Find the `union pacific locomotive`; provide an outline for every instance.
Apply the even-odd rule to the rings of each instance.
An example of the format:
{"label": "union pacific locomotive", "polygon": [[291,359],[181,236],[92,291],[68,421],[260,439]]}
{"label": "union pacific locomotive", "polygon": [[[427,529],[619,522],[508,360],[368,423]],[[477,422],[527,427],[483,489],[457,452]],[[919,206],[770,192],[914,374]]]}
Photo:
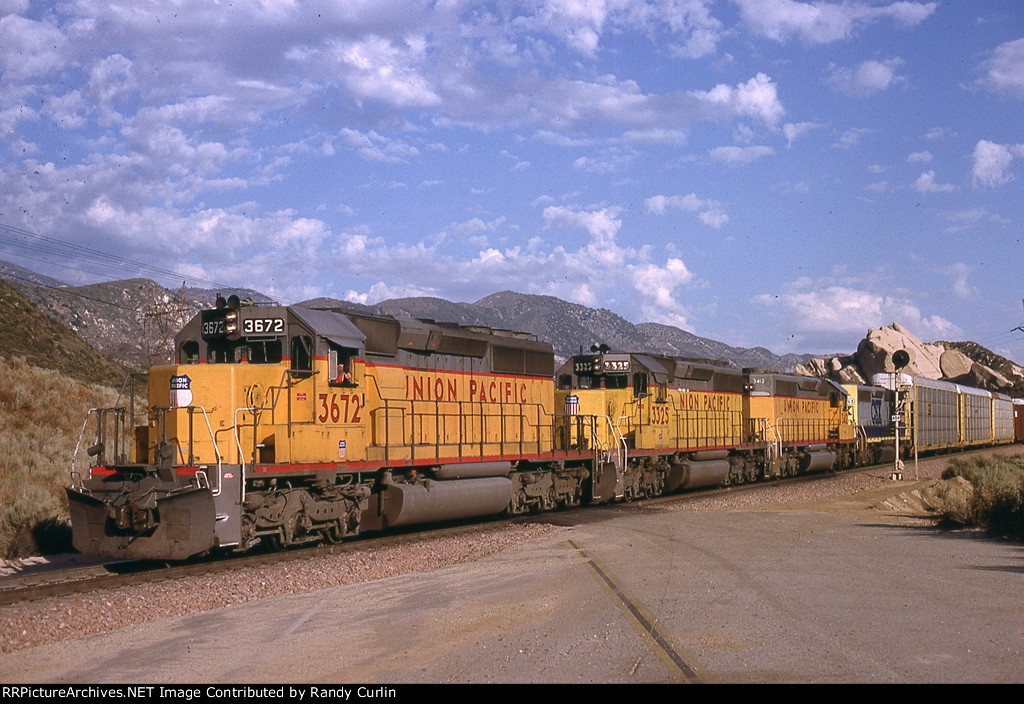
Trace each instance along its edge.
{"label": "union pacific locomotive", "polygon": [[[891,391],[877,387],[845,388],[826,380],[691,361],[659,355],[614,353],[604,348],[568,359],[553,375],[553,348],[528,334],[478,327],[357,314],[339,309],[250,305],[219,297],[215,308],[202,311],[176,337],[176,364],[150,369],[146,421],[136,425],[125,408],[96,409],[90,468],[73,472],[69,496],[74,547],[85,554],[178,561],[216,549],[247,550],[262,542],[276,548],[316,541],[332,542],[363,531],[501,513],[513,514],[656,495],[680,489],[738,483],[811,471],[843,468],[878,455],[892,433],[888,407]],[[857,419],[861,393],[868,394],[867,411],[875,426]]]}

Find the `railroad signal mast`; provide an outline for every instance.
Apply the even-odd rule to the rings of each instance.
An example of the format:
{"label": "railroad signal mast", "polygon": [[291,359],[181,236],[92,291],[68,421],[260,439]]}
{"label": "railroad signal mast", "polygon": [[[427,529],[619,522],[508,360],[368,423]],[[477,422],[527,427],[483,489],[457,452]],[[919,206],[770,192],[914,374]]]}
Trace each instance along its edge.
{"label": "railroad signal mast", "polygon": [[893,378],[894,407],[891,420],[894,424],[895,438],[895,452],[894,465],[891,480],[896,481],[902,481],[903,477],[904,464],[901,457],[900,442],[900,427],[903,416],[905,399],[901,398],[899,391],[900,387],[899,378],[900,370],[906,367],[910,361],[910,355],[906,350],[900,349],[893,353],[892,362],[894,367]]}

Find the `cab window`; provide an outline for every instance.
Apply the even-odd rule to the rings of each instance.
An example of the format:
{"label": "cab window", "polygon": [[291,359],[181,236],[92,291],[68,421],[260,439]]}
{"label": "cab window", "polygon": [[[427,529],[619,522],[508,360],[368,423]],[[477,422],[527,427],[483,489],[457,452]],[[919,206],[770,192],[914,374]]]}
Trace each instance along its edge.
{"label": "cab window", "polygon": [[633,393],[634,397],[647,396],[648,376],[646,372],[638,372],[633,374]]}
{"label": "cab window", "polygon": [[293,372],[299,372],[312,373],[312,341],[310,337],[306,336],[296,336],[291,338],[290,343],[290,367]]}
{"label": "cab window", "polygon": [[332,385],[345,386],[355,386],[356,384],[353,373],[354,369],[353,361],[359,351],[354,349],[331,345],[329,352],[329,381]]}
{"label": "cab window", "polygon": [[182,343],[179,349],[179,364],[199,364],[199,343],[193,340],[189,340]]}

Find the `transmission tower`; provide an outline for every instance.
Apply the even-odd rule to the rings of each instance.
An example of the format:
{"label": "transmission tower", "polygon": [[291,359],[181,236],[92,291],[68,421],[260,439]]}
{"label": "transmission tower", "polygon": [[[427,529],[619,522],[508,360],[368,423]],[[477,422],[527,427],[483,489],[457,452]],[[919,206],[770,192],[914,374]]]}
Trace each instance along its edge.
{"label": "transmission tower", "polygon": [[193,309],[186,300],[184,281],[177,297],[160,291],[155,283],[152,284],[150,303],[143,308],[142,318],[148,366],[173,363],[175,354],[174,345],[174,338],[193,314]]}

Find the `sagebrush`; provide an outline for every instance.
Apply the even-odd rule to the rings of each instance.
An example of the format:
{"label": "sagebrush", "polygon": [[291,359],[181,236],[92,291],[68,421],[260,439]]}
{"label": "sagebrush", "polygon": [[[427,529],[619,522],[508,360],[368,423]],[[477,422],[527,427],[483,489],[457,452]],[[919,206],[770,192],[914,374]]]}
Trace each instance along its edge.
{"label": "sagebrush", "polygon": [[943,474],[943,479],[961,477],[972,484],[973,491],[965,505],[947,507],[944,516],[950,522],[963,525],[982,527],[995,534],[1024,540],[1024,453],[1010,456],[990,456],[986,455],[952,459],[948,468]]}
{"label": "sagebrush", "polygon": [[113,406],[118,395],[114,389],[80,383],[60,372],[33,367],[20,358],[0,360],[0,558],[17,558],[35,554],[70,550],[67,501],[64,488],[70,481],[70,462],[89,408]]}

